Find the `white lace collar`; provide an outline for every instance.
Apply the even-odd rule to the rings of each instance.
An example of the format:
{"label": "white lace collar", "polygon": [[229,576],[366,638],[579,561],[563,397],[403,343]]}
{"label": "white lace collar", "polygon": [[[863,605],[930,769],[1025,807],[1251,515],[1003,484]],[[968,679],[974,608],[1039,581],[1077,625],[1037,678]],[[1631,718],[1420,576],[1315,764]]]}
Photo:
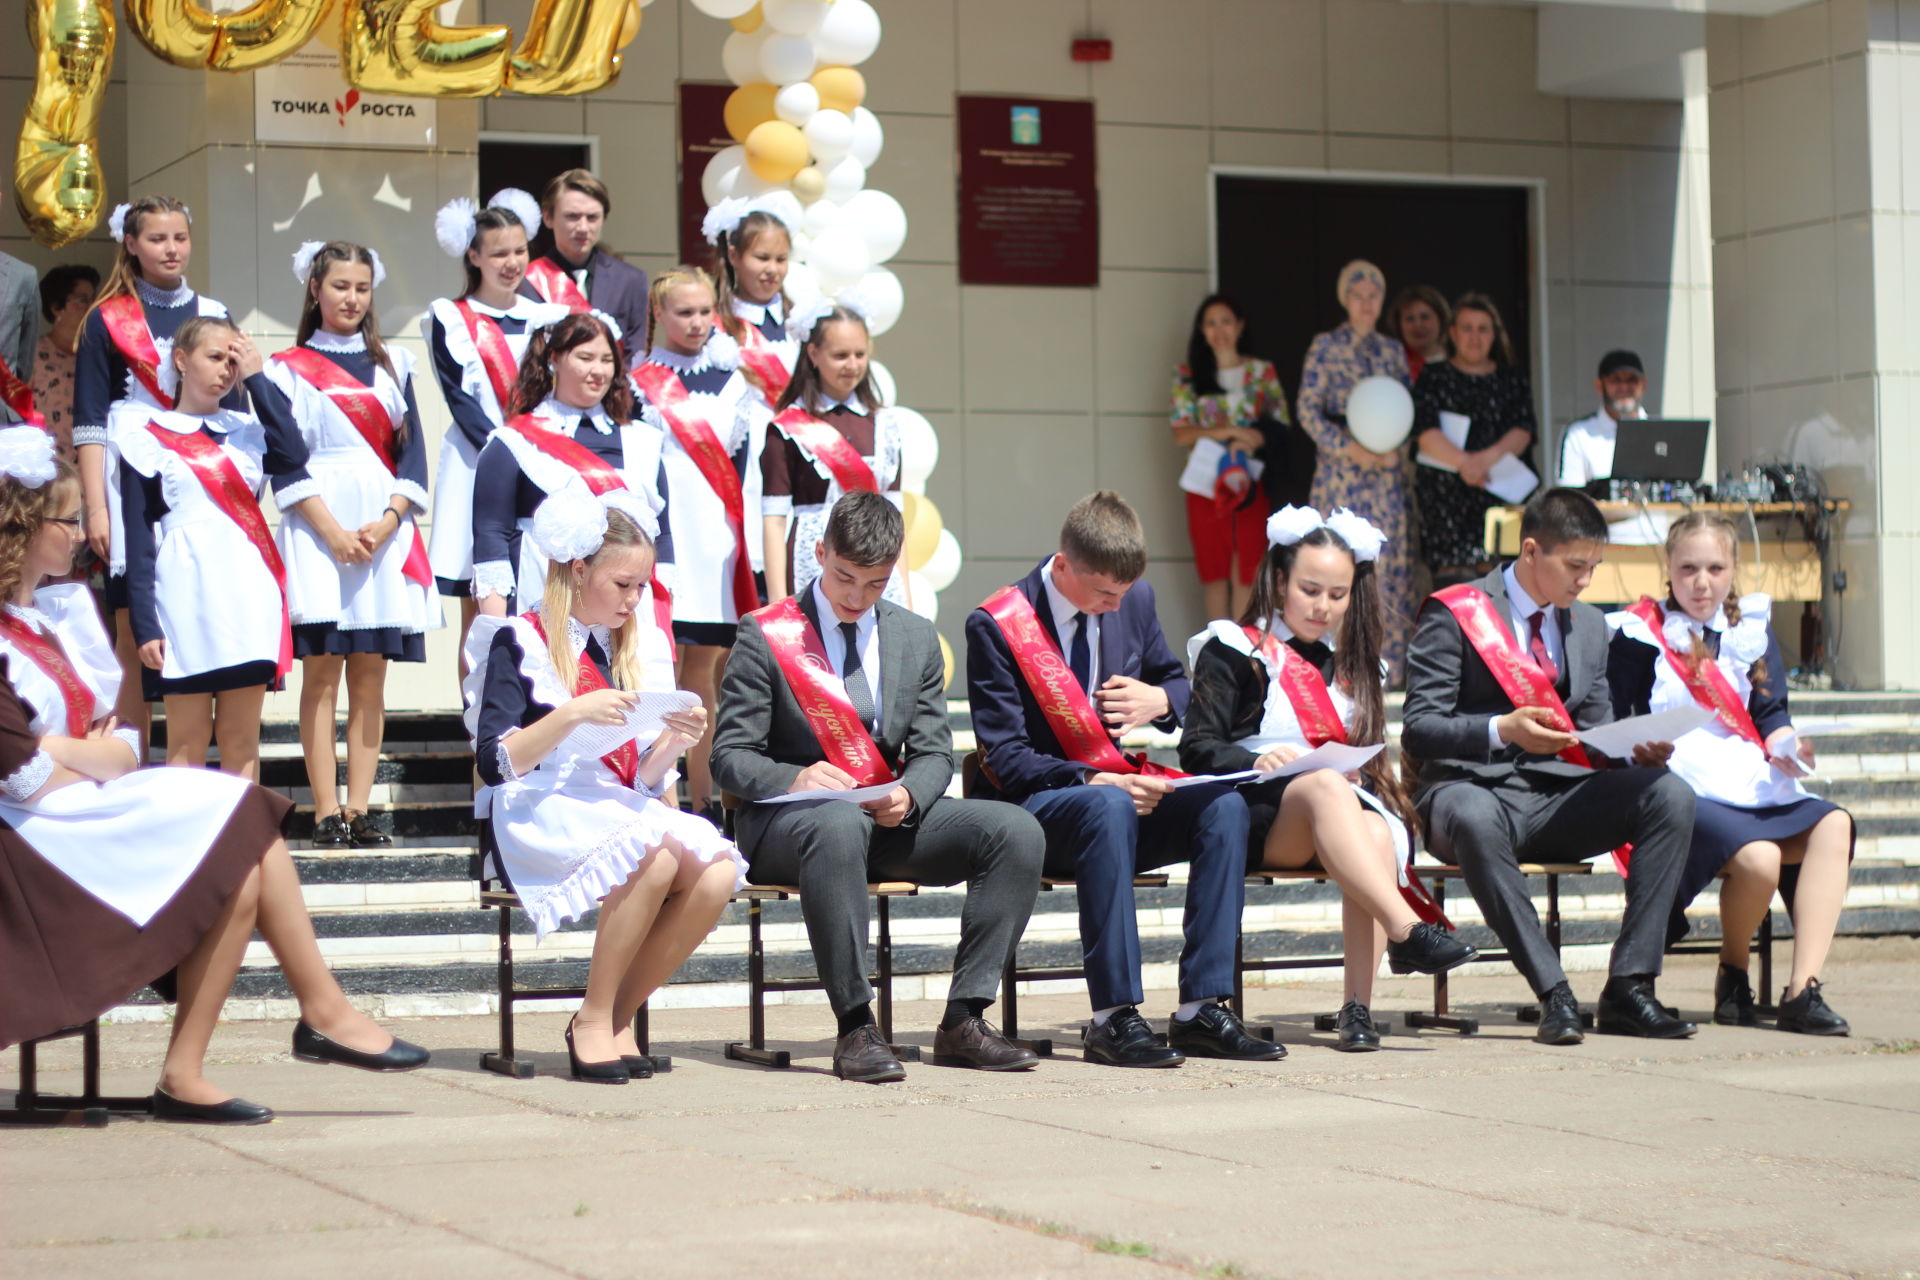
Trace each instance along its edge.
{"label": "white lace collar", "polygon": [[823,416],[836,410],[844,410],[855,415],[864,417],[869,415],[868,409],[856,400],[845,401],[829,399],[823,395],[822,400],[822,407],[818,412],[818,416]]}
{"label": "white lace collar", "polygon": [[189,414],[179,410],[166,410],[153,413],[149,421],[177,434],[194,434],[204,427],[220,434],[227,434],[231,428],[228,418],[228,411],[222,409],[204,417]]}
{"label": "white lace collar", "polygon": [[[1269,631],[1278,641],[1284,644],[1298,636],[1288,627],[1281,614],[1276,613],[1269,619]],[[1337,628],[1329,628],[1318,642],[1330,651],[1334,651]],[[1302,643],[1317,643],[1304,641]]]}
{"label": "white lace collar", "polygon": [[646,362],[661,365],[683,376],[700,373],[710,369],[732,370],[738,366],[739,350],[737,343],[725,332],[717,328],[710,335],[699,353],[692,355],[681,354],[659,345],[653,346],[646,357]]}
{"label": "white lace collar", "polygon": [[569,614],[567,621],[569,645],[576,654],[584,653],[589,637],[599,644],[602,654],[610,663],[612,659],[611,629],[599,624],[588,625]]}
{"label": "white lace collar", "polygon": [[603,405],[597,405],[590,409],[581,409],[551,396],[536,409],[536,416],[561,424],[562,432],[570,437],[576,433],[579,421],[584,418],[601,435],[611,435],[613,430]]}
{"label": "white lace collar", "polygon": [[1739,599],[1741,618],[1737,624],[1729,625],[1724,610],[1718,610],[1704,623],[1693,620],[1670,599],[1663,603],[1663,637],[1668,647],[1681,654],[1691,650],[1694,638],[1709,630],[1720,633],[1720,658],[1723,663],[1750,665],[1766,655],[1769,643],[1771,599],[1763,593],[1754,593]]}
{"label": "white lace collar", "polygon": [[39,632],[50,635],[55,633],[55,627],[51,619],[35,605],[23,605],[9,601],[4,607],[6,614],[20,620]]}
{"label": "white lace collar", "polygon": [[195,292],[184,278],[173,290],[163,290],[136,276],[133,282],[138,298],[146,305],[169,309],[185,306],[195,298]]}
{"label": "white lace collar", "polygon": [[778,295],[770,302],[766,304],[755,303],[737,294],[733,297],[733,309],[735,314],[758,327],[764,324],[769,318],[779,324],[784,324],[785,318],[784,300]]}
{"label": "white lace collar", "polygon": [[549,305],[516,293],[513,303],[505,309],[496,308],[484,303],[475,294],[456,301],[464,301],[477,312],[495,318],[511,317],[526,319],[532,308]]}
{"label": "white lace collar", "polygon": [[364,335],[358,331],[348,335],[338,335],[324,329],[317,329],[306,341],[305,345],[319,351],[327,351],[346,354],[363,352],[367,350]]}

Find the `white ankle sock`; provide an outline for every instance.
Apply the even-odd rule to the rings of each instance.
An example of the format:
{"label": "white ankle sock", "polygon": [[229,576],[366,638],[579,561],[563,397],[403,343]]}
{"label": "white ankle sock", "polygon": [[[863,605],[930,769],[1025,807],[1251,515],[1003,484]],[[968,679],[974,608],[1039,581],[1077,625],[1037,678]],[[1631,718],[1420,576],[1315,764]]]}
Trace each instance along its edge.
{"label": "white ankle sock", "polygon": [[1190,1021],[1202,1007],[1214,1002],[1210,1000],[1198,1000],[1181,1003],[1174,1016],[1181,1021]]}
{"label": "white ankle sock", "polygon": [[1115,1006],[1106,1009],[1096,1010],[1092,1013],[1092,1022],[1095,1027],[1100,1027],[1105,1025],[1113,1014],[1127,1006]]}

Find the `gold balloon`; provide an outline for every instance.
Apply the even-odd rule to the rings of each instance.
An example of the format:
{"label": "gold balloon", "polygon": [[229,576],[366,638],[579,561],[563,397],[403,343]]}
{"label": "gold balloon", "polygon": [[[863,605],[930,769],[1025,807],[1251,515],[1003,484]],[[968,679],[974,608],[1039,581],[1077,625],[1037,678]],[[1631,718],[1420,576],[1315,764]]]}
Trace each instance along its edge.
{"label": "gold balloon", "polygon": [[106,195],[98,148],[99,119],[109,80],[116,34],[110,0],[27,0],[26,27],[35,55],[35,82],[20,131],[14,167],[15,198],[19,213],[36,241],[50,248],[60,248],[85,236],[96,223]]}
{"label": "gold balloon", "polygon": [[790,182],[790,188],[795,196],[804,204],[814,204],[826,194],[826,179],[823,171],[816,165],[809,165],[794,175]]}
{"label": "gold balloon", "polygon": [[747,166],[755,175],[768,182],[780,183],[788,181],[809,162],[808,147],[804,136],[797,127],[780,120],[769,120],[753,127],[744,142]]}
{"label": "gold balloon", "polygon": [[821,108],[839,111],[849,114],[864,101],[866,90],[864,76],[855,68],[843,66],[829,66],[818,69],[810,78],[810,82],[818,92]]}
{"label": "gold balloon", "polygon": [[903,512],[905,527],[905,542],[909,569],[916,571],[924,567],[937,550],[943,525],[941,513],[933,502],[922,495],[907,493],[903,495]]}
{"label": "gold balloon", "polygon": [[533,95],[571,95],[597,90],[616,80],[623,60],[618,52],[621,30],[629,15],[629,0],[538,0],[524,39],[511,60],[507,87],[518,93]]}
{"label": "gold balloon", "polygon": [[443,26],[435,18],[439,0],[343,0],[341,42],[343,71],[349,83],[363,91],[434,97],[479,97],[499,93],[505,85],[512,51],[512,29],[503,25]]}
{"label": "gold balloon", "polygon": [[729,135],[743,144],[756,126],[775,119],[774,100],[777,89],[772,83],[758,82],[741,86],[730,93],[723,108],[723,119]]}
{"label": "gold balloon", "polygon": [[638,35],[643,19],[641,0],[628,0],[627,14],[623,19],[616,45],[622,50],[629,45]]}
{"label": "gold balloon", "polygon": [[760,5],[756,4],[746,13],[729,20],[731,25],[734,30],[744,34],[750,34],[760,29],[765,17]]}
{"label": "gold balloon", "polygon": [[276,62],[303,46],[317,30],[332,0],[259,0],[236,13],[216,15],[196,0],[125,0],[126,17],[136,36],[158,57],[181,67],[236,72],[253,70]]}

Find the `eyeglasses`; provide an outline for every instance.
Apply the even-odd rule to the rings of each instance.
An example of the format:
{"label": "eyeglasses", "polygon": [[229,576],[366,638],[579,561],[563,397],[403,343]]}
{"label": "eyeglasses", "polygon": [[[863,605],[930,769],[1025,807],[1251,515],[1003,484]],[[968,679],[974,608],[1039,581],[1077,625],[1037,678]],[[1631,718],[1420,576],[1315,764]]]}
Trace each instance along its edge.
{"label": "eyeglasses", "polygon": [[47,523],[56,523],[70,526],[77,530],[81,528],[83,522],[81,517],[47,517]]}

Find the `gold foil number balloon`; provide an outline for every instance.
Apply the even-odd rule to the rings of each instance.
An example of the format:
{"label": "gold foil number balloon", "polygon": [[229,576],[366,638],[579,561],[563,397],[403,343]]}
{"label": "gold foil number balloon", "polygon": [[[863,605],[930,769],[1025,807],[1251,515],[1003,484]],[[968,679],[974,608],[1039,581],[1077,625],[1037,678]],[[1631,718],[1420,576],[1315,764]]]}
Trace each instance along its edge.
{"label": "gold foil number balloon", "polygon": [[512,51],[512,30],[504,25],[444,26],[436,20],[437,0],[344,0],[341,40],[342,64],[348,82],[363,91],[437,97],[475,97],[496,94],[505,86]]}
{"label": "gold foil number balloon", "polygon": [[155,55],[178,66],[236,72],[252,70],[275,63],[305,44],[318,28],[332,0],[259,0],[234,14],[216,15],[196,0],[125,0],[126,17],[135,34]]}
{"label": "gold foil number balloon", "polygon": [[538,0],[524,39],[511,60],[507,87],[517,93],[545,95],[570,95],[598,90],[617,78],[622,60],[618,51],[624,24],[631,18],[638,24],[638,8],[629,11],[630,0]]}
{"label": "gold foil number balloon", "polygon": [[56,249],[84,237],[97,221],[106,192],[98,151],[98,124],[110,74],[116,33],[109,0],[26,0],[26,27],[36,64],[35,82],[20,132],[14,167],[15,204],[35,240]]}

